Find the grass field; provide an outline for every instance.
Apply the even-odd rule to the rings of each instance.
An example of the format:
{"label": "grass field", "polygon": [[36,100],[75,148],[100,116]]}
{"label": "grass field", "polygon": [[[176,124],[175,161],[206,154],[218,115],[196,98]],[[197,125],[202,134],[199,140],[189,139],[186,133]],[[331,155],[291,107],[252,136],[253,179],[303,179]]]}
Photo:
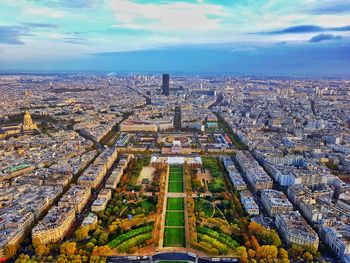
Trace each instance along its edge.
{"label": "grass field", "polygon": [[164,245],[164,247],[184,247],[185,245],[185,228],[181,227],[183,228],[175,227],[177,228],[165,228]]}
{"label": "grass field", "polygon": [[[178,197],[167,197],[166,212],[163,247],[184,247],[186,244],[185,229],[184,206],[184,198]],[[182,193],[184,189],[183,188],[183,170],[182,166],[171,165],[169,173],[168,192],[177,193]]]}
{"label": "grass field", "polygon": [[168,188],[168,192],[179,193],[183,192],[183,182],[169,182]]}
{"label": "grass field", "polygon": [[174,172],[172,171],[170,172],[169,181],[183,181],[182,171],[178,172]]}
{"label": "grass field", "polygon": [[167,201],[167,210],[174,211],[174,210],[176,211],[183,210],[184,208],[184,202],[183,198],[168,198]]}
{"label": "grass field", "polygon": [[183,171],[181,166],[170,166],[169,179],[168,188],[168,192],[178,193],[179,192],[183,192]]}
{"label": "grass field", "polygon": [[177,212],[167,211],[166,216],[166,226],[179,226],[183,227],[184,225],[184,215],[183,211]]}

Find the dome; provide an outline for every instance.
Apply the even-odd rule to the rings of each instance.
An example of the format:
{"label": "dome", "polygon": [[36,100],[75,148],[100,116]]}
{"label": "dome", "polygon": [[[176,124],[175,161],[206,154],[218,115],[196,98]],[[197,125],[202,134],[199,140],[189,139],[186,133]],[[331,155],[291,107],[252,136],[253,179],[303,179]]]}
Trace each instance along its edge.
{"label": "dome", "polygon": [[28,125],[29,126],[33,124],[31,116],[27,110],[24,115],[23,125],[24,123],[24,125]]}

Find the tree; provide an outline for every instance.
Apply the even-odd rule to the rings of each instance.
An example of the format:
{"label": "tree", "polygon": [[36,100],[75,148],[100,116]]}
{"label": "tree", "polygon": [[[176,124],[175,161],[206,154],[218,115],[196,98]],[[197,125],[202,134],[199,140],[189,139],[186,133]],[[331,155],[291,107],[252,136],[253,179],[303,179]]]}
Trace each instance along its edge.
{"label": "tree", "polygon": [[35,252],[37,256],[39,256],[48,255],[50,252],[49,246],[48,248],[46,245],[41,244],[35,247]]}
{"label": "tree", "polygon": [[258,240],[253,236],[252,236],[250,241],[251,247],[255,250],[257,250],[260,246]]}
{"label": "tree", "polygon": [[66,242],[62,244],[60,248],[60,253],[67,256],[74,255],[77,249],[76,243],[74,242]]}
{"label": "tree", "polygon": [[245,247],[243,246],[239,246],[238,248],[237,246],[236,253],[240,258],[242,263],[247,263],[248,261],[248,254]]}
{"label": "tree", "polygon": [[116,232],[117,228],[118,230],[118,225],[114,224],[112,224],[108,226],[108,229],[110,233]]}
{"label": "tree", "polygon": [[106,232],[102,232],[99,237],[98,242],[99,245],[104,245],[108,243],[108,233]]}
{"label": "tree", "polygon": [[281,241],[279,236],[275,230],[269,230],[265,229],[267,230],[262,232],[263,236],[263,239],[265,239],[267,243],[268,244],[273,245],[277,247],[281,245]]}
{"label": "tree", "polygon": [[92,254],[94,256],[108,256],[111,252],[111,248],[109,246],[105,245],[106,246],[98,246],[94,247]]}
{"label": "tree", "polygon": [[18,245],[11,244],[7,246],[4,252],[6,252],[3,254],[5,254],[7,258],[13,257],[16,253],[18,247],[16,246]]}
{"label": "tree", "polygon": [[309,262],[313,261],[313,255],[309,252],[305,252],[303,255],[303,259],[307,262]]}
{"label": "tree", "polygon": [[256,256],[258,260],[264,260],[267,262],[273,262],[275,258],[276,259],[278,254],[277,247],[272,245],[266,245],[259,247],[256,252]]}
{"label": "tree", "polygon": [[248,227],[249,233],[253,235],[256,233],[261,232],[261,231],[263,228],[261,225],[255,222],[251,222]]}
{"label": "tree", "polygon": [[248,249],[248,254],[250,259],[251,257],[251,259],[255,257],[256,253],[257,252],[252,249]]}
{"label": "tree", "polygon": [[24,254],[20,254],[20,256],[16,259],[15,263],[24,263],[31,262],[30,257],[28,255]]}
{"label": "tree", "polygon": [[291,256],[295,259],[301,259],[301,255],[303,255],[304,251],[302,247],[298,245],[294,244],[289,248],[291,249],[289,249]]}
{"label": "tree", "polygon": [[87,243],[85,247],[88,251],[92,251],[95,246],[93,243],[89,242],[90,243]]}
{"label": "tree", "polygon": [[75,236],[77,241],[80,241],[87,238],[88,236],[88,228],[82,226],[78,228],[75,232]]}
{"label": "tree", "polygon": [[276,231],[274,230],[270,230],[266,228],[255,222],[251,222],[248,227],[248,230],[250,235],[254,235],[258,240],[260,244],[273,245],[277,247],[281,245],[281,241]]}
{"label": "tree", "polygon": [[278,257],[281,259],[285,258],[288,259],[288,253],[284,248],[280,248],[279,250]]}

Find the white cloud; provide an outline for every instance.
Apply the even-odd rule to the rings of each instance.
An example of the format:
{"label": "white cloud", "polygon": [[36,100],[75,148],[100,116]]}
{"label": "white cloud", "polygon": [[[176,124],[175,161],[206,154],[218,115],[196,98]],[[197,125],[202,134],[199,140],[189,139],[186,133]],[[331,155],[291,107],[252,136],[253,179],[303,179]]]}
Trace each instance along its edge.
{"label": "white cloud", "polygon": [[55,18],[63,18],[65,15],[64,11],[61,11],[50,8],[42,7],[29,7],[24,10],[24,11],[26,14],[31,15],[41,16]]}
{"label": "white cloud", "polygon": [[[67,36],[63,34],[56,33],[50,32],[52,33],[47,33],[46,36],[47,38],[52,39],[62,39],[66,37],[67,37]],[[44,35],[45,37],[45,34]]]}
{"label": "white cloud", "polygon": [[328,14],[324,15],[316,15],[311,17],[311,18],[314,22],[316,24],[320,26],[327,27],[337,27],[348,26],[350,17],[348,14],[343,15],[337,14],[339,15],[333,15]]}
{"label": "white cloud", "polygon": [[[210,4],[187,3],[183,2],[176,2],[164,4],[143,4],[134,2],[130,0],[113,0],[111,3],[112,10],[117,21],[116,27],[123,27],[137,29],[147,29],[157,31],[182,31],[207,31],[214,30],[219,28],[220,17],[225,16],[222,6]],[[209,18],[209,16],[215,16],[215,18]]]}

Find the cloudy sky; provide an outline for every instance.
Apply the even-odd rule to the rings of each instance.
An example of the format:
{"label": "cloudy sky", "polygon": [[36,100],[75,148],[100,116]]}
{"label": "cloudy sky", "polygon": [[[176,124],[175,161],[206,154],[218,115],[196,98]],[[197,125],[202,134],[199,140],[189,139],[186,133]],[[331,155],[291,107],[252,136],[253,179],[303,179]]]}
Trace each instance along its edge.
{"label": "cloudy sky", "polygon": [[344,0],[153,0],[0,0],[0,69],[4,70],[85,71],[168,72],[249,74],[254,75],[337,76],[350,76],[350,0]]}

